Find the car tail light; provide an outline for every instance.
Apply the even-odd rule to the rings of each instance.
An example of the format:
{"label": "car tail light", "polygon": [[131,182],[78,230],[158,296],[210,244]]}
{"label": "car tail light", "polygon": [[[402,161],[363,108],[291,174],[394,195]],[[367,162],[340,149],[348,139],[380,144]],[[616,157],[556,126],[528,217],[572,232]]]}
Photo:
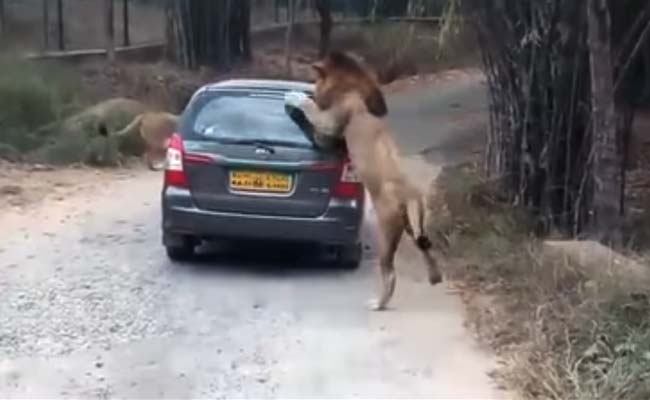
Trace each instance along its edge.
{"label": "car tail light", "polygon": [[169,146],[167,150],[165,176],[164,180],[166,186],[185,188],[189,187],[189,183],[185,172],[183,163],[184,155],[184,148],[182,139],[179,134],[174,134],[169,141]]}
{"label": "car tail light", "polygon": [[356,174],[350,160],[347,157],[343,163],[340,179],[335,186],[333,193],[336,198],[359,198],[363,196],[363,187]]}
{"label": "car tail light", "polygon": [[174,134],[168,141],[166,160],[165,179],[165,185],[182,188],[189,188],[189,183],[184,166],[191,164],[210,164],[214,162],[215,158],[202,154],[186,153],[182,138],[179,134]]}

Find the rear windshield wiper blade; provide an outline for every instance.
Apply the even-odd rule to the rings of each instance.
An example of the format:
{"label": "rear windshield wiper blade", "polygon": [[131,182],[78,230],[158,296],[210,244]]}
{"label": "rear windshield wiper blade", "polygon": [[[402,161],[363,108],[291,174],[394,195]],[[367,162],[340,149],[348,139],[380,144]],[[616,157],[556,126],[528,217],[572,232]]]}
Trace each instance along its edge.
{"label": "rear windshield wiper blade", "polygon": [[273,140],[255,139],[241,139],[239,140],[225,140],[224,142],[229,144],[248,145],[254,145],[271,149],[275,146],[286,147],[305,147],[305,145],[300,143],[285,141],[278,140],[278,141]]}

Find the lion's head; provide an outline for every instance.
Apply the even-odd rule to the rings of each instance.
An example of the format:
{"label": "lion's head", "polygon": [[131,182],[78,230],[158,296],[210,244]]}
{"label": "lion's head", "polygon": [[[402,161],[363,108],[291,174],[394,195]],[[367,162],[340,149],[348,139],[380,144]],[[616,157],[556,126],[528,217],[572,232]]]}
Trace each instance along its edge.
{"label": "lion's head", "polygon": [[326,57],[311,65],[317,75],[314,96],[314,100],[321,109],[328,109],[345,94],[356,91],[361,95],[369,112],[378,117],[385,117],[388,112],[384,97],[375,74],[359,57],[349,53],[336,51],[329,53]]}

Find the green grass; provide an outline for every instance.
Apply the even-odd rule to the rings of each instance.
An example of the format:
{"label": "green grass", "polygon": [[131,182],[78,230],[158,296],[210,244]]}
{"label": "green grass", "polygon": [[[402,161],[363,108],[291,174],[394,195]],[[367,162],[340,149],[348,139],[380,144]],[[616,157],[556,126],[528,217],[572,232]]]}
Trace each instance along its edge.
{"label": "green grass", "polygon": [[0,144],[22,153],[30,151],[38,147],[48,140],[49,136],[57,133],[56,129],[38,130],[43,126],[50,124],[54,127],[56,123],[80,108],[81,104],[81,83],[74,75],[63,67],[54,64],[24,61],[6,57],[0,59]]}
{"label": "green grass", "polygon": [[[0,157],[11,160],[22,159],[26,161],[60,165],[83,163],[101,166],[117,165],[119,157],[116,140],[107,140],[97,134],[97,117],[80,113],[85,105],[81,80],[75,75],[73,69],[59,64],[44,62],[32,62],[6,57],[0,59]],[[105,122],[112,132],[128,122],[129,115],[107,115]],[[78,116],[75,123],[65,119],[74,115]]]}

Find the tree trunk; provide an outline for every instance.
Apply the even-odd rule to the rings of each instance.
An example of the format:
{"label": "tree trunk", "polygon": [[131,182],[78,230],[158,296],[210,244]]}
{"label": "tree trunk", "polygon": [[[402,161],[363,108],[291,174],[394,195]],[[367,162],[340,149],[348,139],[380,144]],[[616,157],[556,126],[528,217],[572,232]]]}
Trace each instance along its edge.
{"label": "tree trunk", "polygon": [[619,206],[621,183],[619,168],[621,164],[617,143],[616,114],[614,96],[614,73],[612,63],[611,34],[611,19],[607,2],[603,0],[588,0],[588,42],[590,57],[592,122],[593,177],[594,185],[592,233],[599,232],[599,236],[607,241],[620,239],[620,213]]}
{"label": "tree trunk", "polygon": [[229,14],[228,27],[228,32],[230,52],[231,55],[236,58],[240,58],[242,55],[242,39],[241,30],[242,28],[240,22],[241,17],[240,15],[241,11],[240,2],[238,1],[237,3],[232,5],[232,9]]}
{"label": "tree trunk", "polygon": [[115,62],[114,19],[114,0],[104,0],[105,10],[105,42],[108,62],[112,64]]}
{"label": "tree trunk", "polygon": [[63,0],[57,0],[57,25],[58,45],[58,49],[62,51],[65,49],[65,35],[64,28],[63,5]]}
{"label": "tree trunk", "polygon": [[319,52],[319,56],[322,57],[328,52],[330,48],[331,36],[332,27],[333,23],[331,11],[331,0],[316,0],[315,4],[320,20],[320,35]]}
{"label": "tree trunk", "polygon": [[379,0],[372,0],[372,4],[370,14],[370,18],[372,22],[375,22],[376,20],[379,3]]}
{"label": "tree trunk", "polygon": [[123,24],[123,44],[125,47],[130,46],[131,42],[130,37],[130,27],[129,4],[129,0],[123,0],[122,14]]}
{"label": "tree trunk", "polygon": [[186,68],[197,68],[201,66],[209,66],[223,68],[229,68],[232,60],[238,58],[248,58],[252,52],[250,42],[250,0],[168,0],[167,9],[167,57]]}
{"label": "tree trunk", "polygon": [[288,0],[287,4],[288,20],[288,24],[285,36],[285,72],[288,78],[292,77],[292,38],[295,19],[295,4],[296,0]]}
{"label": "tree trunk", "polygon": [[229,23],[229,33],[231,53],[234,57],[240,58],[246,61],[251,60],[252,54],[250,40],[250,31],[251,5],[250,0],[237,0],[232,6]]}

